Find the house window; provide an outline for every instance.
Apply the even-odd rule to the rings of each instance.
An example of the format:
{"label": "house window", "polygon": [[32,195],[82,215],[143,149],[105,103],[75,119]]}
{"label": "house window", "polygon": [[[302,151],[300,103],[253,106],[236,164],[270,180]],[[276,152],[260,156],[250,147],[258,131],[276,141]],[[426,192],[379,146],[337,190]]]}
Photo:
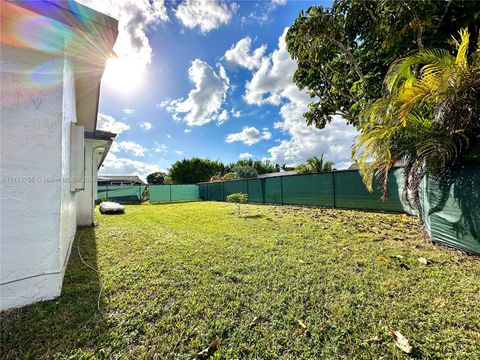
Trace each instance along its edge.
{"label": "house window", "polygon": [[70,190],[73,192],[85,189],[85,157],[84,134],[84,126],[79,126],[75,123],[71,123],[71,136],[70,159]]}

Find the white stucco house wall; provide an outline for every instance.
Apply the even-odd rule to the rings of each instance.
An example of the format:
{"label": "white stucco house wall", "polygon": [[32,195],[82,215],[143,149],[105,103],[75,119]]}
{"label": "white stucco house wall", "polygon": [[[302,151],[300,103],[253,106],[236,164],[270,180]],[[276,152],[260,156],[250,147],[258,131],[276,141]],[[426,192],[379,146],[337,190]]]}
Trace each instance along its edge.
{"label": "white stucco house wall", "polygon": [[77,225],[82,226],[90,226],[94,224],[94,215],[95,201],[97,197],[98,171],[109,150],[113,140],[115,138],[115,134],[108,132],[96,130],[95,134],[85,134],[85,182],[83,191],[77,193],[76,198],[76,207],[77,211],[76,215]]}
{"label": "white stucco house wall", "polygon": [[0,165],[1,186],[0,195],[0,310],[23,306],[38,301],[52,299],[60,295],[64,275],[77,225],[92,225],[97,171],[116,135],[96,130],[96,123],[101,79],[107,59],[110,55],[118,33],[116,20],[71,1],[48,0],[42,1],[5,1],[1,2],[1,30],[0,69],[1,74],[0,145],[1,152]]}

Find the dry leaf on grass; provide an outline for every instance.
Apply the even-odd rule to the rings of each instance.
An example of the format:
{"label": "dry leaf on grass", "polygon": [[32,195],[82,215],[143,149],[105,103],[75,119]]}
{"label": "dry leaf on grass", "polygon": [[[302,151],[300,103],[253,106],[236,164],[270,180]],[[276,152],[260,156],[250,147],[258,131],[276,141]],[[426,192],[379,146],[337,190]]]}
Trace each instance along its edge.
{"label": "dry leaf on grass", "polygon": [[428,264],[428,260],[427,259],[423,257],[419,257],[418,260],[421,264],[427,265]]}
{"label": "dry leaf on grass", "polygon": [[213,339],[208,347],[198,353],[198,355],[202,358],[210,356],[215,350],[217,350],[220,344],[220,338],[217,336]]}
{"label": "dry leaf on grass", "polygon": [[372,337],[363,341],[361,344],[363,346],[367,346],[369,343],[376,342],[380,341],[382,339],[378,336],[373,336],[375,337]]}
{"label": "dry leaf on grass", "polygon": [[298,323],[302,329],[306,330],[307,328],[307,327],[301,320],[297,320]]}
{"label": "dry leaf on grass", "polygon": [[249,326],[252,327],[258,323],[260,319],[258,318],[260,317],[254,317],[254,319],[250,322]]}
{"label": "dry leaf on grass", "polygon": [[367,233],[359,233],[358,232],[357,237],[363,238],[367,238],[371,236],[371,234]]}
{"label": "dry leaf on grass", "polygon": [[409,340],[402,335],[399,331],[396,331],[392,329],[390,329],[390,333],[394,341],[396,346],[401,350],[409,355],[412,351],[412,347],[409,343]]}

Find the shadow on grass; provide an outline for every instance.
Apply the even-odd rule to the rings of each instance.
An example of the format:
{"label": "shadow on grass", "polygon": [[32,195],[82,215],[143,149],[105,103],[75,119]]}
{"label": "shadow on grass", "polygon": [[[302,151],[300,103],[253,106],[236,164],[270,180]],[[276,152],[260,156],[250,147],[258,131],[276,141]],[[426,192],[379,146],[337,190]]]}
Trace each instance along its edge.
{"label": "shadow on grass", "polygon": [[255,215],[241,215],[240,217],[247,219],[258,219],[266,217],[264,216],[266,215],[257,214]]}
{"label": "shadow on grass", "polygon": [[[52,358],[59,355],[71,354],[79,351],[94,352],[98,348],[109,328],[104,316],[97,309],[97,301],[100,288],[98,273],[87,267],[81,260],[78,253],[78,244],[83,258],[89,265],[96,269],[97,264],[95,228],[79,228],[72,249],[64,280],[61,296],[54,300],[37,303],[20,309],[16,309],[5,312],[0,315],[1,331],[1,358]],[[43,349],[48,348],[51,353],[37,353],[38,349]]]}
{"label": "shadow on grass", "polygon": [[200,202],[203,200],[199,199],[193,199],[191,200],[176,200],[161,202],[149,201],[146,203],[153,205],[163,205],[180,204],[196,202]]}

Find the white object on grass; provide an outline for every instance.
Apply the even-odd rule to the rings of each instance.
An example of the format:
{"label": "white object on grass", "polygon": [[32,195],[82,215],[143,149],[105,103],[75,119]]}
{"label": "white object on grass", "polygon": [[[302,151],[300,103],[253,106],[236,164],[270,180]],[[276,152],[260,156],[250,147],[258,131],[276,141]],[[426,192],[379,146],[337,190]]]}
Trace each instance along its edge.
{"label": "white object on grass", "polygon": [[111,202],[107,201],[108,202],[104,202],[100,203],[99,207],[102,214],[113,214],[124,213],[125,209],[125,207],[124,206],[120,204],[115,202]]}

